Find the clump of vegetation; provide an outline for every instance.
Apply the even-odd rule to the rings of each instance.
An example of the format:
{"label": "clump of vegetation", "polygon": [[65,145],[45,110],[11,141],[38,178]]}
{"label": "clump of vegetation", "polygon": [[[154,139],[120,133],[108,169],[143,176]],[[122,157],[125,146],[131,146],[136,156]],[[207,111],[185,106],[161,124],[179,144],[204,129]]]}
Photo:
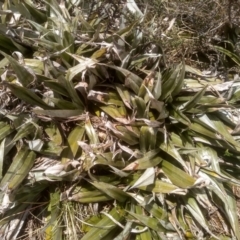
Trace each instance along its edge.
{"label": "clump of vegetation", "polygon": [[[0,48],[1,59],[0,64],[0,159],[1,239],[116,239],[240,239],[239,220],[240,213],[239,170],[239,96],[240,87],[237,67],[240,62],[238,53],[237,12],[233,7],[236,2],[212,1],[199,5],[198,1],[154,1],[151,6],[142,1],[110,1],[104,0],[80,1],[49,1],[7,1],[1,3]],[[234,33],[236,38],[231,38],[230,33]]]}

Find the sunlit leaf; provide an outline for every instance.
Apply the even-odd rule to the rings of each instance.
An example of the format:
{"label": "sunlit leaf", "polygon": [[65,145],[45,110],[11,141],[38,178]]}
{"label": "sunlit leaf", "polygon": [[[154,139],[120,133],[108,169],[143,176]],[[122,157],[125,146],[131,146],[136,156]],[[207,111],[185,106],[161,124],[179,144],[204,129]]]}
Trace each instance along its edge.
{"label": "sunlit leaf", "polygon": [[132,188],[137,188],[150,185],[154,183],[155,175],[154,177],[155,173],[153,166],[152,168],[149,168],[145,170],[145,171],[139,179],[135,182],[133,186],[130,187]]}
{"label": "sunlit leaf", "polygon": [[[117,225],[107,216],[105,215],[102,220],[97,223],[94,228],[93,226],[90,231],[86,234],[85,233],[84,237],[80,239],[82,240],[94,239],[98,239],[99,235],[103,238],[112,230],[116,228]],[[109,213],[109,215],[117,221],[120,222],[124,219],[123,214],[119,213],[116,208],[113,208]]]}
{"label": "sunlit leaf", "polygon": [[157,149],[150,151],[145,154],[144,157],[137,160],[132,163],[131,163],[122,170],[130,171],[129,170],[145,169],[156,166],[157,165],[163,160],[158,154],[160,151],[160,149]]}
{"label": "sunlit leaf", "polygon": [[167,177],[170,179],[173,184],[181,188],[187,188],[191,187],[195,183],[195,179],[188,174],[184,172],[184,171],[177,167],[165,160],[162,163],[162,168]]}
{"label": "sunlit leaf", "polygon": [[123,202],[129,197],[127,193],[124,192],[118,188],[110,184],[102,182],[98,182],[94,181],[95,182],[89,182],[93,185],[98,189],[108,195],[114,199],[119,200],[117,201]]}

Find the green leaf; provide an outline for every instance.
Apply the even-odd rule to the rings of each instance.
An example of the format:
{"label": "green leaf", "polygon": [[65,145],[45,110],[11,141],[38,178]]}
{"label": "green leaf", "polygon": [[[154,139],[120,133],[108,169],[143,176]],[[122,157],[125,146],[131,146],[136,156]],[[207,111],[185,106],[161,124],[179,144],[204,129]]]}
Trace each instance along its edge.
{"label": "green leaf", "polygon": [[67,119],[72,117],[76,117],[82,114],[82,110],[74,110],[76,109],[70,110],[63,109],[61,110],[48,110],[34,109],[33,112],[39,115],[43,115],[53,118],[58,118]]}
{"label": "green leaf", "polygon": [[200,101],[202,97],[205,93],[208,86],[207,84],[203,89],[196,94],[192,99],[185,103],[181,106],[180,105],[179,110],[183,111],[187,111],[190,110],[196,106]]}
{"label": "green leaf", "polygon": [[[151,234],[149,230],[147,231],[145,231],[137,235],[139,236],[136,237],[140,237],[135,239],[137,240],[147,240],[151,239]],[[135,206],[136,212],[136,214],[140,215],[144,215],[144,209],[137,205]],[[139,226],[139,228],[141,231],[144,227]]]}
{"label": "green leaf", "polygon": [[53,91],[56,93],[58,93],[66,97],[69,97],[68,91],[66,89],[63,85],[58,82],[54,80],[45,80],[44,83],[46,86],[47,87],[48,87]]}
{"label": "green leaf", "polygon": [[47,218],[47,226],[45,230],[45,232],[48,240],[49,239],[58,240],[62,238],[62,226],[61,228],[58,224],[59,220],[60,213],[61,215],[60,202],[60,195],[59,191],[55,192],[51,192],[50,195],[50,202],[48,207],[49,209],[49,214]]}
{"label": "green leaf", "polygon": [[29,104],[38,106],[44,109],[52,109],[52,107],[48,105],[32,91],[28,89],[12,83],[4,82],[11,91],[15,96]]}
{"label": "green leaf", "polygon": [[195,179],[185,172],[179,168],[168,162],[169,161],[164,160],[163,162],[162,160],[162,169],[167,177],[170,179],[173,184],[181,188],[188,188],[194,185],[195,181]]}
{"label": "green leaf", "polygon": [[138,220],[140,222],[145,226],[146,226],[156,231],[159,231],[164,232],[167,230],[163,228],[158,219],[151,217],[138,214],[128,211],[128,213]]}
{"label": "green leaf", "polygon": [[118,93],[122,100],[122,101],[125,105],[127,107],[131,109],[132,108],[131,105],[131,97],[129,91],[130,90],[128,90],[121,85],[120,84],[116,86],[116,89]]}
{"label": "green leaf", "polygon": [[[96,227],[92,227],[90,231],[84,235],[84,237],[80,239],[83,240],[87,240],[91,239],[98,240],[103,240],[104,238],[109,232],[117,227],[116,223],[113,222],[109,217],[105,215],[102,220],[98,222],[95,226]],[[123,214],[119,213],[120,212],[116,209],[118,208],[113,208],[109,213],[109,215],[117,221],[119,222],[123,221],[124,217]]]}
{"label": "green leaf", "polygon": [[167,144],[163,143],[160,146],[161,149],[168,154],[178,161],[186,170],[187,168],[187,166],[185,162],[182,158],[181,156],[175,147],[170,140],[169,140]]}
{"label": "green leaf", "polygon": [[0,122],[0,140],[4,139],[4,138],[14,131],[15,130],[11,128],[10,125],[6,124],[2,122]]}
{"label": "green leaf", "polygon": [[139,188],[144,186],[148,186],[154,183],[155,177],[155,171],[153,167],[146,169],[145,171],[137,180],[130,188],[130,189],[135,188]]}
{"label": "green leaf", "polygon": [[154,128],[146,126],[142,126],[140,130],[140,148],[141,152],[146,153],[148,151],[155,149],[156,145],[156,138],[157,132]]}
{"label": "green leaf", "polygon": [[240,238],[240,230],[238,212],[236,201],[236,200],[233,194],[232,190],[228,189],[227,190],[227,194],[226,199],[227,197],[225,204],[225,212],[227,215],[230,223],[235,234],[237,238]]}
{"label": "green leaf", "polygon": [[239,56],[228,50],[219,46],[216,46],[215,44],[214,48],[218,51],[226,55],[232,59],[230,60],[233,60],[236,64],[240,66],[240,60]]}
{"label": "green leaf", "polygon": [[62,141],[63,141],[59,128],[53,123],[51,124],[44,129],[46,133],[52,142],[53,141],[55,144],[60,145],[61,145]]}
{"label": "green leaf", "polygon": [[32,122],[28,122],[22,125],[21,126],[17,133],[14,137],[12,141],[13,142],[15,142],[23,138],[36,131],[36,127],[38,127],[38,125],[36,123]]}
{"label": "green leaf", "polygon": [[164,160],[157,154],[160,152],[160,149],[156,149],[151,151],[150,151],[145,154],[144,157],[139,159],[128,165],[123,169],[121,169],[127,171],[145,169],[156,166],[157,165]]}
{"label": "green leaf", "polygon": [[213,236],[216,237],[210,230],[207,224],[207,221],[204,216],[195,199],[191,197],[186,200],[185,199],[186,206],[187,208],[197,221],[205,230]]}
{"label": "green leaf", "polygon": [[29,12],[36,22],[42,24],[40,23],[44,23],[47,19],[47,18],[46,14],[40,11],[36,8],[37,7],[31,4],[26,3],[28,2],[23,2],[20,4],[22,4],[27,8]]}
{"label": "green leaf", "polygon": [[5,139],[1,141],[0,146],[0,182],[2,180],[3,176],[3,170],[4,156],[4,151],[5,143]]}
{"label": "green leaf", "polygon": [[79,148],[77,141],[81,141],[84,135],[85,131],[85,129],[83,125],[79,125],[81,126],[76,126],[71,132],[68,137],[67,141],[68,147],[65,149],[63,151],[61,155],[64,159],[72,159],[76,157],[77,152]]}
{"label": "green leaf", "polygon": [[216,135],[217,136],[214,130],[210,130],[207,128],[201,125],[202,124],[194,123],[192,122],[190,126],[190,130],[191,129],[196,132],[205,136],[209,137],[213,139],[216,139]]}
{"label": "green leaf", "polygon": [[83,58],[82,56],[82,61],[77,65],[73,67],[68,69],[67,73],[66,78],[68,81],[72,81],[72,80],[77,74],[82,73],[82,72],[87,70],[87,68],[94,67],[97,63],[97,61],[93,59],[89,58]]}
{"label": "green leaf", "polygon": [[125,107],[121,106],[123,107],[115,107],[110,105],[108,106],[104,106],[100,107],[101,109],[111,117],[116,120],[120,122],[126,123],[127,119],[126,118],[126,111]]}
{"label": "green leaf", "polygon": [[90,144],[98,144],[99,142],[98,136],[95,130],[92,125],[89,117],[87,117],[85,123],[85,127],[86,133],[88,137],[90,140]]}
{"label": "green leaf", "polygon": [[143,80],[135,74],[126,69],[111,65],[104,65],[110,68],[112,68],[123,74],[124,78],[123,82],[125,82],[125,86],[132,90],[136,94],[138,94],[140,86],[141,86]]}
{"label": "green leaf", "polygon": [[129,199],[129,195],[117,187],[113,186],[113,185],[102,182],[92,181],[94,182],[89,182],[93,185],[99,190],[103,192],[112,198],[120,202],[125,202],[128,197]]}
{"label": "green leaf", "polygon": [[176,121],[182,123],[187,126],[191,125],[191,122],[186,115],[185,115],[179,110],[174,106],[172,104],[171,108],[172,106],[172,109],[170,109],[170,115],[172,119],[173,117],[174,121]]}
{"label": "green leaf", "polygon": [[[159,219],[161,224],[163,225],[165,222],[166,224],[165,220],[167,217],[167,212],[157,204],[153,201],[148,201],[151,199],[148,197],[145,198],[138,194],[134,193],[129,193],[127,194],[131,195],[134,200],[141,206],[155,217]],[[169,227],[171,228],[171,224]]]}
{"label": "green leaf", "polygon": [[64,193],[62,194],[65,198],[66,195],[69,201],[74,201],[82,203],[95,203],[108,201],[113,199],[102,191],[98,190],[94,188],[90,185],[90,187],[85,185],[83,186],[85,187],[80,186],[76,186],[71,194]]}
{"label": "green leaf", "polygon": [[35,76],[28,70],[22,65],[18,63],[15,59],[1,51],[0,52],[5,58],[7,58],[11,65],[18,78],[19,82],[25,87],[26,87],[30,84],[35,80]]}
{"label": "green leaf", "polygon": [[184,84],[185,70],[185,64],[183,61],[180,65],[179,63],[179,72],[176,80],[177,84],[172,92],[172,94],[170,95],[175,96],[182,90]]}
{"label": "green leaf", "polygon": [[17,188],[28,174],[34,163],[36,156],[36,154],[32,151],[27,150],[26,148],[22,148],[16,155],[14,158],[12,163],[9,168],[7,172],[4,176],[0,184],[1,187],[5,187],[5,185],[7,185],[9,189],[13,190]]}
{"label": "green leaf", "polygon": [[72,99],[74,103],[75,103],[79,110],[84,111],[85,107],[83,103],[75,89],[73,83],[68,81],[64,78],[62,80],[64,81],[64,85],[68,92],[68,98],[70,95]]}
{"label": "green leaf", "polygon": [[178,187],[170,183],[158,180],[157,180],[151,185],[142,187],[141,185],[140,189],[143,189],[141,190],[157,193],[172,193],[178,189],[179,189]]}
{"label": "green leaf", "polygon": [[179,86],[181,86],[183,81],[184,73],[185,69],[183,65],[181,64],[180,64],[174,69],[176,70],[171,70],[163,75],[162,80],[162,93],[160,99],[160,100],[164,100],[165,99],[173,94],[177,94],[179,91]]}
{"label": "green leaf", "polygon": [[162,93],[162,76],[160,72],[157,72],[155,77],[155,81],[153,91],[153,95],[157,101],[159,99]]}
{"label": "green leaf", "polygon": [[64,148],[65,147],[63,147],[59,145],[56,142],[52,141],[48,141],[50,142],[45,142],[44,146],[43,147],[40,152],[41,154],[53,157],[57,157],[57,156],[59,157],[61,153]]}
{"label": "green leaf", "polygon": [[214,129],[216,132],[217,133],[215,138],[217,139],[221,139],[230,143],[234,146],[236,147],[240,147],[240,144],[234,140],[234,139],[227,129],[228,127],[218,118],[214,115],[213,114],[209,115],[203,114],[199,119],[200,121],[198,122],[209,127],[210,128]]}
{"label": "green leaf", "polygon": [[15,51],[19,51],[26,54],[29,50],[30,49],[28,49],[22,45],[18,43],[11,37],[7,37],[7,35],[2,33],[0,35],[0,49],[9,54],[10,54]]}
{"label": "green leaf", "polygon": [[137,96],[133,97],[135,98],[132,98],[133,107],[135,108],[136,114],[138,118],[144,118],[146,114],[146,105],[143,99]]}
{"label": "green leaf", "polygon": [[74,109],[76,110],[78,108],[77,105],[69,101],[64,100],[57,98],[47,98],[47,100],[51,103],[53,103],[56,108],[62,109],[71,110],[71,109],[74,110]]}

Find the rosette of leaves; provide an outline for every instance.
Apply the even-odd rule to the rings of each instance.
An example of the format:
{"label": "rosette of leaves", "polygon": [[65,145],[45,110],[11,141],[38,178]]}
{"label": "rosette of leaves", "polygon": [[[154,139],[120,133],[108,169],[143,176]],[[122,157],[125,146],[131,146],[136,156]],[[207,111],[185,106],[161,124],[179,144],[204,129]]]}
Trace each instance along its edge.
{"label": "rosette of leaves", "polygon": [[[142,35],[137,26],[144,17],[133,1],[118,5],[120,10],[138,12],[138,18],[132,25],[124,25],[124,14],[115,17],[120,22],[119,26],[109,25],[109,18],[114,15],[115,5],[108,2],[99,2],[88,11],[82,12],[72,6],[70,2],[59,4],[53,0],[42,3],[41,10],[35,9],[31,3],[21,2],[19,9],[27,9],[28,16],[20,12],[22,22],[28,22],[27,26],[22,24],[24,31],[32,31],[34,36],[25,37],[27,41],[36,44],[32,47],[33,57],[28,57],[16,50],[12,56],[2,50],[1,73],[0,147],[1,197],[1,238],[10,239],[30,239],[36,236],[40,239],[208,239],[240,239],[239,224],[239,152],[238,99],[239,85],[238,78],[225,82],[182,63],[175,66],[162,68],[162,57],[160,46],[156,46]],[[8,7],[16,8],[16,3]]]}

